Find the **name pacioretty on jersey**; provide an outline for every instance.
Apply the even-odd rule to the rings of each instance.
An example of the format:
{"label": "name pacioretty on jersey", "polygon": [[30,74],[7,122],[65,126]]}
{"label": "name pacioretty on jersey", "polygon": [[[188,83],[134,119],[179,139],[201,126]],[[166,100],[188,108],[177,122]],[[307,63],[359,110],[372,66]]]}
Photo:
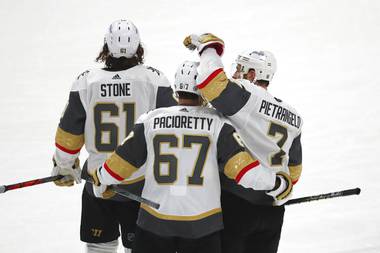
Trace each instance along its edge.
{"label": "name pacioretty on jersey", "polygon": [[201,117],[187,116],[182,116],[176,115],[178,116],[170,116],[158,117],[154,118],[154,120],[153,129],[160,128],[182,128],[193,129],[198,130],[196,129],[206,130],[210,131],[213,120],[212,118]]}

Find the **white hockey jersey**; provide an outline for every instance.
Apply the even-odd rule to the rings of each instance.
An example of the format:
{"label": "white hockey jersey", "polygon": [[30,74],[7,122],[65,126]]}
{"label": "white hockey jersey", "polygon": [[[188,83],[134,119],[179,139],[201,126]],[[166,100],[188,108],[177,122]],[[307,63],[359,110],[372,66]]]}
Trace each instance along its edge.
{"label": "white hockey jersey", "polygon": [[[259,162],[246,151],[233,127],[213,109],[196,106],[178,106],[167,108],[158,109],[140,117],[133,131],[124,142],[97,172],[100,182],[107,185],[118,183],[126,178],[133,176],[146,161],[145,182],[142,197],[160,203],[160,208],[156,210],[142,203],[137,224],[144,229],[162,236],[176,236],[188,238],[194,238],[201,237],[222,229],[222,221],[220,199],[220,191],[219,170],[229,178],[246,187],[255,188],[260,182],[261,172],[270,170],[261,166]],[[271,189],[274,182],[268,182],[267,190]]]}
{"label": "white hockey jersey", "polygon": [[290,175],[289,166],[289,152],[295,139],[301,134],[302,120],[298,112],[291,106],[279,99],[274,97],[265,89],[259,86],[253,84],[246,80],[236,80],[246,91],[250,93],[250,97],[244,106],[237,112],[229,117],[234,124],[249,149],[260,161],[264,165],[273,169],[277,172],[283,171]]}
{"label": "white hockey jersey", "polygon": [[229,117],[229,118],[241,136],[247,147],[260,161],[264,165],[270,168],[277,173],[283,173],[284,176],[290,176],[293,184],[298,181],[302,168],[302,152],[300,139],[301,135],[302,119],[297,111],[288,104],[279,99],[272,96],[268,91],[261,87],[255,85],[246,80],[229,80],[224,73],[219,55],[214,51],[216,50],[211,48],[205,50],[201,56],[198,79],[198,87],[203,96],[220,112]]}
{"label": "white hockey jersey", "polygon": [[153,68],[142,65],[137,65],[129,69],[118,71],[112,71],[105,69],[93,69],[83,72],[74,82],[70,94],[69,100],[59,124],[56,135],[56,151],[55,155],[58,165],[70,167],[84,144],[89,156],[86,164],[89,171],[99,167],[131,131],[137,118],[144,113],[158,107],[176,105],[169,82],[163,73]]}

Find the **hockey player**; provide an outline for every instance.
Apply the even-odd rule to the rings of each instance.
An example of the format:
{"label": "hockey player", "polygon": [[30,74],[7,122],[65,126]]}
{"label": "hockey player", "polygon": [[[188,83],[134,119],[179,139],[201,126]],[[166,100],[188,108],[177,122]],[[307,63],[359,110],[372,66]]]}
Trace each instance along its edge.
{"label": "hockey player", "polygon": [[[163,73],[153,68],[143,65],[144,55],[144,50],[141,45],[139,32],[134,24],[127,20],[117,20],[110,25],[105,36],[103,48],[96,60],[105,64],[104,68],[87,70],[77,77],[73,84],[70,94],[68,104],[59,123],[55,138],[56,146],[54,161],[53,175],[68,175],[61,180],[56,181],[56,185],[72,185],[81,181],[78,157],[83,144],[89,155],[82,172],[82,179],[93,169],[99,167],[131,131],[137,118],[142,114],[152,109],[176,104],[170,84]],[[92,185],[87,182],[82,195],[82,209],[80,239],[87,243],[87,253],[100,252],[109,253],[117,251],[120,225],[123,245],[126,248],[131,248],[139,206],[137,202],[123,200],[123,202],[117,201],[115,196],[109,195],[113,199],[107,200],[99,199],[93,196]],[[137,181],[142,190],[143,178],[138,176],[132,181],[119,183],[128,184]]]}
{"label": "hockey player", "polygon": [[142,196],[160,204],[160,209],[156,210],[144,204],[140,207],[134,252],[139,253],[188,253],[209,253],[220,252],[220,236],[219,231],[223,228],[220,201],[220,191],[219,170],[236,183],[245,187],[264,190],[269,190],[273,188],[276,175],[273,171],[260,165],[260,163],[246,151],[242,142],[229,121],[222,117],[213,109],[202,106],[203,100],[200,96],[195,86],[197,62],[183,62],[176,73],[175,88],[179,98],[179,105],[168,108],[156,109],[140,117],[135,126],[133,131],[109,159],[93,174],[94,182],[99,182],[94,191],[101,197],[105,189],[104,185],[118,184],[139,171],[140,166],[146,163],[145,182]]}
{"label": "hockey player", "polygon": [[[201,94],[220,112],[228,117],[241,135],[248,149],[258,158],[260,162],[280,175],[279,179],[287,186],[275,192],[255,191],[236,186],[228,178],[221,176],[223,192],[222,197],[222,204],[225,227],[222,235],[223,251],[227,253],[253,252],[268,253],[277,252],[283,222],[284,208],[283,204],[290,198],[293,184],[297,183],[302,167],[301,134],[302,120],[298,112],[288,104],[270,94],[267,89],[276,70],[276,61],[272,53],[265,51],[250,51],[239,55],[236,61],[237,67],[234,76],[235,80],[229,80],[224,73],[221,58],[224,48],[224,44],[222,40],[211,34],[204,34],[200,36],[194,35],[188,36],[184,42],[185,46],[191,49],[197,49],[200,55],[199,75],[197,81]],[[275,197],[274,202],[271,197]]]}

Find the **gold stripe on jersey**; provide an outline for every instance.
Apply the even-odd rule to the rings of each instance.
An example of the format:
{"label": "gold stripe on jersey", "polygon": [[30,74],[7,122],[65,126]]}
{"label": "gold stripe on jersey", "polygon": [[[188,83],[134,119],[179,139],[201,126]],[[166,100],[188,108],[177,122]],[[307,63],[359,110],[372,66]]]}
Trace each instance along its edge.
{"label": "gold stripe on jersey", "polygon": [[243,151],[236,154],[228,160],[224,168],[224,173],[227,177],[231,179],[235,179],[240,172],[247,166],[255,161],[249,153],[245,151]]}
{"label": "gold stripe on jersey", "polygon": [[114,152],[111,156],[111,157],[107,159],[105,163],[112,172],[118,176],[119,176],[119,179],[122,178],[120,181],[129,177],[138,169],[127,161]]}
{"label": "gold stripe on jersey", "polygon": [[227,77],[223,70],[219,73],[206,84],[202,87],[200,89],[202,95],[210,102],[216,98],[226,89],[227,85],[229,82]]}
{"label": "gold stripe on jersey", "polygon": [[288,183],[288,185],[287,189],[280,194],[276,197],[279,200],[281,200],[285,198],[291,193],[292,189],[293,186],[291,177],[286,173],[284,172],[278,172],[277,175],[279,175],[283,176]]}
{"label": "gold stripe on jersey", "polygon": [[223,209],[219,208],[212,209],[206,212],[202,213],[198,215],[189,216],[169,215],[162,214],[154,210],[154,209],[143,203],[140,206],[140,208],[144,209],[146,211],[150,214],[160,219],[178,221],[194,221],[202,219],[218,213],[222,213],[222,210]]}
{"label": "gold stripe on jersey", "polygon": [[121,184],[126,185],[133,184],[137,182],[143,181],[145,178],[145,176],[143,175],[135,179],[130,180],[126,179],[125,180],[121,182]]}
{"label": "gold stripe on jersey", "polygon": [[217,42],[218,42],[224,45],[224,41],[221,39],[210,33],[204,33],[206,34],[202,34],[199,38],[201,42],[202,43],[206,43],[211,41],[216,43]]}
{"label": "gold stripe on jersey", "polygon": [[291,177],[293,184],[294,184],[299,180],[302,170],[302,164],[294,166],[289,166],[290,177]]}
{"label": "gold stripe on jersey", "polygon": [[83,134],[79,135],[72,134],[68,132],[65,131],[59,127],[58,126],[56,133],[55,140],[56,144],[57,144],[67,150],[72,151],[80,150],[84,144],[84,136]]}

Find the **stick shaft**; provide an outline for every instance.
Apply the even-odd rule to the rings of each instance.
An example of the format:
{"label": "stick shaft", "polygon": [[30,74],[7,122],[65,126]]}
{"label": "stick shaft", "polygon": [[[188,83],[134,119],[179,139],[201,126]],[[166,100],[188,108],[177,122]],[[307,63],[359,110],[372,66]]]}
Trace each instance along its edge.
{"label": "stick shaft", "polygon": [[354,195],[359,195],[361,190],[360,188],[352,188],[354,189],[349,189],[341,191],[328,193],[324,194],[310,196],[293,199],[292,199],[285,203],[285,205],[289,205],[296,204],[313,201],[324,199],[340,197]]}
{"label": "stick shaft", "polygon": [[[112,185],[112,190],[117,194],[124,197],[147,205],[153,208],[158,209],[159,209],[160,205],[160,204],[144,198],[128,191],[116,185]],[[93,182],[92,178],[87,178],[86,181],[88,183],[93,184]]]}
{"label": "stick shaft", "polygon": [[18,189],[32,186],[36,185],[50,182],[61,179],[64,176],[58,175],[57,176],[53,176],[36,179],[22,182],[17,183],[8,185],[5,185],[1,188],[3,188],[3,192],[7,192],[6,191]]}
{"label": "stick shaft", "polygon": [[[11,190],[19,189],[32,186],[50,182],[63,178],[64,176],[60,175],[56,175],[56,176],[45,177],[17,183],[8,185],[0,185],[0,194],[5,192]],[[156,209],[157,209],[161,206],[159,204],[139,196],[129,192],[116,186],[113,186],[114,189],[116,193],[122,196],[136,201],[140,203],[143,203]],[[92,184],[92,180],[88,179],[87,181]]]}
{"label": "stick shaft", "polygon": [[113,189],[115,192],[117,194],[130,199],[147,205],[156,209],[159,209],[160,205],[160,204],[144,198],[142,197],[129,192],[115,185],[114,184]]}

